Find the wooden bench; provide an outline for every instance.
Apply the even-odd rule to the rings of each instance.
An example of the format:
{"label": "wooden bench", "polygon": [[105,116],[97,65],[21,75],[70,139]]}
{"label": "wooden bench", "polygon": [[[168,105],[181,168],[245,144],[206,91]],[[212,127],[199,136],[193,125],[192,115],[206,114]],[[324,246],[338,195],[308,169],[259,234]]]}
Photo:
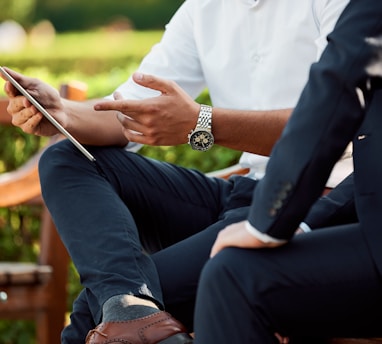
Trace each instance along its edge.
{"label": "wooden bench", "polygon": [[[66,321],[67,303],[67,290],[69,257],[59,237],[49,213],[42,200],[37,166],[39,158],[46,147],[44,147],[17,170],[0,174],[0,207],[5,208],[15,207],[21,205],[32,205],[41,207],[39,252],[38,261],[29,263],[13,262],[0,262],[0,319],[33,319],[36,323],[37,344],[53,344],[60,343],[60,335]],[[70,99],[81,100],[86,99],[86,89],[82,83],[70,83],[63,86],[60,91],[62,96]],[[0,99],[0,125],[11,125],[11,116],[5,111],[8,103],[6,99]],[[57,136],[49,141],[47,146],[62,138]]]}

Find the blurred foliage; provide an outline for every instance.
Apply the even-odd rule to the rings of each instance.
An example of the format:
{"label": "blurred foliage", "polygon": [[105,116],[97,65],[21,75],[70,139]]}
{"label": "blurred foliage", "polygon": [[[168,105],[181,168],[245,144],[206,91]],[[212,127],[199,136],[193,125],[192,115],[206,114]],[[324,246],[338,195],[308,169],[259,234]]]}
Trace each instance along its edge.
{"label": "blurred foliage", "polygon": [[182,4],[184,0],[138,0],[132,1],[110,0],[106,1],[102,0],[92,0],[91,5],[87,2],[83,2],[74,0],[62,0],[58,1],[48,0],[37,0],[36,19],[50,19],[58,31],[68,31],[88,29],[101,26],[104,26],[116,21],[120,21],[124,18],[128,20],[134,28],[138,30],[155,28],[158,29],[163,29],[165,25],[178,7]]}
{"label": "blurred foliage", "polygon": [[[40,78],[56,87],[71,80],[80,80],[87,84],[89,98],[100,97],[109,94],[135,71],[141,59],[160,38],[163,31],[152,31],[142,32],[132,31],[112,34],[104,31],[91,31],[93,32],[59,34],[50,47],[35,49],[31,46],[16,54],[1,54],[0,65],[6,65],[27,75]],[[11,209],[0,209],[0,260],[16,260],[21,261],[34,260],[38,253],[39,207],[16,207]],[[240,153],[217,145],[207,152],[193,151],[187,144],[173,147],[143,147],[139,153],[161,160],[200,170],[205,172],[226,167],[237,162]],[[37,137],[23,133],[17,128],[0,128],[0,172],[10,171],[20,166],[26,161],[46,142],[46,138]],[[34,336],[34,324],[29,322],[0,320],[0,344],[32,344]],[[71,265],[69,270],[68,301],[68,313],[71,309],[72,302],[81,288],[75,268]],[[208,92],[204,91],[196,100],[201,103],[210,103]],[[0,96],[4,92],[0,86]]]}
{"label": "blurred foliage", "polygon": [[42,20],[49,20],[59,32],[86,30],[103,26],[129,26],[139,30],[156,29],[163,29],[165,25],[184,0],[137,0],[133,1],[111,0],[92,0],[90,4],[88,1],[66,0],[62,0],[58,1],[50,0],[0,0],[0,22],[5,20],[12,19],[20,23],[24,28],[29,29],[35,24]]}
{"label": "blurred foliage", "polygon": [[34,260],[39,249],[38,244],[40,206],[20,206],[9,209],[0,209],[0,224],[1,228],[0,235],[0,261],[21,261],[25,262]]}
{"label": "blurred foliage", "polygon": [[0,344],[39,344],[34,340],[35,334],[35,327],[33,321],[26,320],[22,321],[0,320]]}
{"label": "blurred foliage", "polygon": [[[36,47],[30,40],[21,52],[5,52],[0,55],[0,64],[7,66],[31,76],[35,76],[53,84],[73,79],[82,80],[89,84],[90,97],[105,94],[105,87],[109,93],[120,83],[124,81],[137,67],[142,57],[148,53],[153,45],[159,41],[162,35],[162,31],[148,31],[142,32],[138,31],[110,32],[100,30],[92,32],[59,34],[49,45]],[[96,80],[103,83],[95,88],[94,84]]]}
{"label": "blurred foliage", "polygon": [[0,9],[1,7],[0,16],[0,22],[7,20],[12,19],[20,23],[24,26],[28,26],[30,24],[33,17],[36,6],[36,0],[0,0]]}
{"label": "blurred foliage", "polygon": [[30,158],[43,144],[47,140],[46,138],[36,137],[24,133],[18,128],[0,127],[0,172],[12,171],[18,167]]}

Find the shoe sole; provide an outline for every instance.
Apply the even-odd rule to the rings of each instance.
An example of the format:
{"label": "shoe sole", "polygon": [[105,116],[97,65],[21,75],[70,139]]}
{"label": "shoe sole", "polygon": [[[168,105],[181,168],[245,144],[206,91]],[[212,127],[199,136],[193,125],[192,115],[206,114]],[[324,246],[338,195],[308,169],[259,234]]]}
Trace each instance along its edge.
{"label": "shoe sole", "polygon": [[156,344],[192,344],[194,339],[187,334],[183,333],[180,333],[173,336],[166,338],[166,339],[159,342]]}

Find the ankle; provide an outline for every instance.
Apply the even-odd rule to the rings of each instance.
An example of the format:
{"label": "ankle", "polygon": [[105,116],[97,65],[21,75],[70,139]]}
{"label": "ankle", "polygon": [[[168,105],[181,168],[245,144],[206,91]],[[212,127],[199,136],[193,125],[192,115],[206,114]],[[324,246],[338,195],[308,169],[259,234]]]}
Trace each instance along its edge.
{"label": "ankle", "polygon": [[102,321],[105,322],[131,320],[143,317],[159,312],[158,308],[154,302],[131,295],[116,295],[107,300],[103,306],[103,317]]}

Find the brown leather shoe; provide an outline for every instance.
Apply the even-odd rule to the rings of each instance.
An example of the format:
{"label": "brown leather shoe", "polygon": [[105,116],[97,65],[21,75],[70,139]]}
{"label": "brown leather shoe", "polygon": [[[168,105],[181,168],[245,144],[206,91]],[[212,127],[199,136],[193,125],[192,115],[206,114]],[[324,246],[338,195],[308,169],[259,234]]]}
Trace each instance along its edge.
{"label": "brown leather shoe", "polygon": [[112,344],[116,343],[131,344],[189,344],[193,343],[193,339],[187,332],[184,326],[178,321],[172,317],[169,313],[163,312],[159,312],[145,317],[127,321],[112,322],[102,323],[88,333],[86,340],[86,344]]}

